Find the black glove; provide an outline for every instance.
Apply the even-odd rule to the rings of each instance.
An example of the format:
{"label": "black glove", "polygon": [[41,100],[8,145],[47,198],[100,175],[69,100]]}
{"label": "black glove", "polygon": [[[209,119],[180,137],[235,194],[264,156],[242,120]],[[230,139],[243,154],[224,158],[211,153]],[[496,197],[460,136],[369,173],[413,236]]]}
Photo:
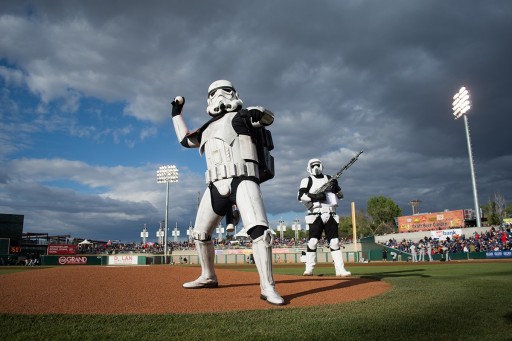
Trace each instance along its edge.
{"label": "black glove", "polygon": [[330,179],[329,184],[330,185],[326,188],[325,192],[331,192],[336,194],[337,193],[341,191],[341,188],[340,188],[337,180],[335,179]]}
{"label": "black glove", "polygon": [[333,194],[335,189],[332,183],[328,184],[330,185],[325,189],[325,192],[333,192]]}
{"label": "black glove", "polygon": [[[174,117],[181,114],[185,102],[185,98],[181,96],[178,96],[171,102],[172,106],[172,117]],[[177,101],[178,97],[181,97],[182,101]]]}
{"label": "black glove", "polygon": [[312,201],[322,201],[326,200],[326,196],[325,192],[320,192],[322,193],[313,194],[315,193],[310,193],[306,194],[311,198]]}
{"label": "black glove", "polygon": [[263,118],[264,112],[261,111],[257,109],[251,109],[250,112],[251,118],[252,116],[252,121],[257,122],[258,122]]}
{"label": "black glove", "polygon": [[252,108],[254,109],[241,109],[239,112],[240,117],[241,117],[248,123],[246,124],[252,125],[252,122],[260,122],[264,116],[264,112],[258,109]]}

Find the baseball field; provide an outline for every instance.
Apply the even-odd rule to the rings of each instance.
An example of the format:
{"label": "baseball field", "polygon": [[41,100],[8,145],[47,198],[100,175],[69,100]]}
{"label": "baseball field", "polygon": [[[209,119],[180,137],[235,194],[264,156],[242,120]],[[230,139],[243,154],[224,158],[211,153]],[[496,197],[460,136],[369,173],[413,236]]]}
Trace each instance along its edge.
{"label": "baseball field", "polygon": [[182,283],[196,278],[200,272],[199,266],[187,265],[120,266],[0,267],[0,340],[342,340],[512,340],[512,260],[420,263],[373,262],[366,264],[346,264],[354,276],[336,279],[332,265],[318,266],[313,277],[302,277],[303,266],[293,265],[275,265],[274,270],[277,291],[285,298],[286,306],[273,306],[259,299],[258,276],[253,265],[218,265],[219,288],[193,290],[180,288]]}

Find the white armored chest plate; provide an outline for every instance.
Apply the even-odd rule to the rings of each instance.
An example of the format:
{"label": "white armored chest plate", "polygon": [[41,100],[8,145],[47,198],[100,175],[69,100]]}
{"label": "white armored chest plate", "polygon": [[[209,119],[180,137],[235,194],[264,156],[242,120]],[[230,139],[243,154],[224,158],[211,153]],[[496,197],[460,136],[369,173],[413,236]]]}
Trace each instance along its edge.
{"label": "white armored chest plate", "polygon": [[227,113],[222,118],[210,124],[202,134],[201,140],[200,151],[201,154],[205,153],[205,144],[212,139],[218,139],[231,146],[237,135],[232,125],[232,120],[236,113]]}
{"label": "white armored chest plate", "polygon": [[[310,193],[313,193],[322,186],[328,181],[328,177],[325,175],[321,178],[317,178],[313,176],[309,177],[312,179],[312,184],[310,189]],[[338,206],[337,198],[335,194],[331,192],[327,192],[326,195],[326,200],[322,202],[321,201],[321,206],[334,207]]]}
{"label": "white armored chest plate", "polygon": [[[202,134],[200,149],[200,153],[205,155],[207,166],[207,170],[205,176],[207,183],[242,175],[259,177],[257,164],[253,163],[248,163],[244,160],[254,158],[253,151],[254,147],[249,136],[239,136],[234,129],[232,125],[232,120],[236,113],[228,113],[218,120],[211,123]],[[248,147],[241,147],[241,141],[249,140],[243,145],[248,144]],[[248,153],[244,150],[245,149],[250,149]],[[246,153],[251,156],[247,158]]]}

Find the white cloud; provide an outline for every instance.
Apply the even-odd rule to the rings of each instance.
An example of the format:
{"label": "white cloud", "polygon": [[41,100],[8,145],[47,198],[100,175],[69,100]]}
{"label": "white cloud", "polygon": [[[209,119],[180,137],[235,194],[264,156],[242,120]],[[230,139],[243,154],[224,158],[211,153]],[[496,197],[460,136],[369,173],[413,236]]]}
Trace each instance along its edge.
{"label": "white cloud", "polygon": [[[508,32],[511,24],[506,16],[512,5],[507,2],[475,2],[463,8],[457,2],[448,4],[395,1],[383,5],[366,2],[311,5],[295,2],[292,15],[286,2],[231,3],[227,20],[223,2],[201,2],[201,6],[155,0],[143,5],[136,1],[110,2],[67,1],[32,2],[30,14],[21,2],[3,2],[0,17],[0,79],[2,83],[0,114],[1,206],[12,210],[10,195],[19,196],[12,204],[33,205],[31,193],[37,193],[37,205],[58,202],[57,208],[49,206],[30,212],[29,222],[37,222],[36,213],[62,227],[74,230],[75,222],[82,221],[80,233],[90,224],[100,226],[133,223],[130,228],[162,210],[162,187],[153,183],[154,164],[178,161],[189,168],[172,191],[174,212],[188,223],[194,212],[196,191],[203,191],[204,160],[199,160],[196,150],[181,149],[170,124],[170,99],[179,94],[187,98],[184,117],[193,130],[210,118],[205,112],[206,88],[215,79],[232,79],[246,105],[263,105],[276,113],[276,121],[271,127],[275,146],[276,178],[262,186],[269,215],[303,211],[295,196],[300,178],[305,175],[305,162],[314,156],[322,159],[331,173],[361,149],[365,153],[342,179],[347,201],[355,200],[361,208],[372,195],[386,195],[406,206],[411,199],[422,199],[424,209],[466,208],[472,205],[464,128],[450,117],[451,94],[462,82],[474,89],[474,110],[471,115],[471,132],[477,164],[478,181],[483,198],[498,190],[509,196],[512,186],[503,170],[509,169],[506,127],[510,125],[509,102],[511,48],[502,32]],[[460,32],[472,31],[471,38],[460,39]],[[65,211],[79,205],[84,212]],[[322,25],[305,25],[304,18]],[[108,212],[94,212],[104,206]]]}

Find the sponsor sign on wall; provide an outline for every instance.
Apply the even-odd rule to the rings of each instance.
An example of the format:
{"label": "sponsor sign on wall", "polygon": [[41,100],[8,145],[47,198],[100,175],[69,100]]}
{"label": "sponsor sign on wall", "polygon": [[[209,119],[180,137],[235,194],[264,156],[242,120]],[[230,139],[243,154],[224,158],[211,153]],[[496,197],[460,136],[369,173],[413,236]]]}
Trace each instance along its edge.
{"label": "sponsor sign on wall", "polygon": [[230,249],[226,250],[215,250],[216,255],[221,255],[225,254],[232,255],[237,255],[250,254],[252,253],[252,249]]}
{"label": "sponsor sign on wall", "polygon": [[114,256],[109,256],[108,260],[108,264],[111,265],[137,265],[138,263],[138,256],[130,255],[116,255]]}
{"label": "sponsor sign on wall", "polygon": [[490,251],[486,252],[486,258],[512,258],[512,251],[508,250],[504,250],[506,251]]}
{"label": "sponsor sign on wall", "polygon": [[48,255],[76,255],[77,251],[77,247],[76,245],[58,244],[52,244],[48,245]]}
{"label": "sponsor sign on wall", "polygon": [[58,258],[58,261],[59,265],[86,265],[88,261],[87,257],[85,256],[62,256]]}
{"label": "sponsor sign on wall", "polygon": [[397,217],[399,232],[428,231],[435,230],[440,230],[457,228],[461,228],[465,227],[464,210],[456,210],[452,211],[448,211],[433,213],[418,214],[410,216]]}
{"label": "sponsor sign on wall", "polygon": [[462,235],[462,229],[449,229],[451,230],[431,231],[430,233],[432,238],[434,239],[438,239],[441,241],[445,241],[448,236],[451,240],[454,235],[458,235],[458,236]]}

